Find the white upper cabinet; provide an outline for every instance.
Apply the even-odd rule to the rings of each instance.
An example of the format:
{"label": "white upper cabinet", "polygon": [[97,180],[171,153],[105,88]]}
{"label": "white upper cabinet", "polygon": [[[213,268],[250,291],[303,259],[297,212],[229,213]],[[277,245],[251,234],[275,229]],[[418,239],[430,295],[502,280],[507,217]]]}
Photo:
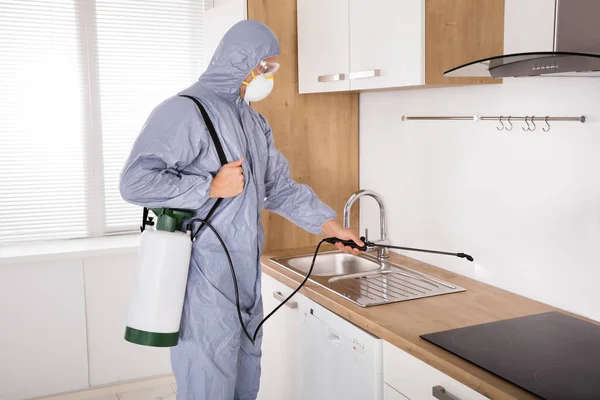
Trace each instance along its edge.
{"label": "white upper cabinet", "polygon": [[297,0],[298,22],[298,61],[300,93],[316,93],[351,90],[355,91],[415,87],[501,83],[501,80],[470,78],[450,78],[442,76],[444,72],[462,64],[502,53],[504,45],[504,2],[490,0],[479,2],[468,0],[350,0]]}
{"label": "white upper cabinet", "polygon": [[384,0],[298,0],[298,38],[299,84],[300,93],[310,93],[355,90],[378,89],[392,87],[425,85],[425,55],[424,51],[425,19],[425,0],[396,1]]}
{"label": "white upper cabinet", "polygon": [[309,93],[339,91],[350,90],[348,75],[350,55],[349,40],[349,4],[347,0],[297,0],[298,20],[299,88],[300,93]]}
{"label": "white upper cabinet", "polygon": [[425,32],[424,21],[425,4],[422,0],[400,1],[378,0],[350,0],[349,4],[350,24],[349,40],[350,48],[350,64],[349,77],[351,90],[379,89],[388,87],[419,86],[425,83],[425,73],[424,36]]}

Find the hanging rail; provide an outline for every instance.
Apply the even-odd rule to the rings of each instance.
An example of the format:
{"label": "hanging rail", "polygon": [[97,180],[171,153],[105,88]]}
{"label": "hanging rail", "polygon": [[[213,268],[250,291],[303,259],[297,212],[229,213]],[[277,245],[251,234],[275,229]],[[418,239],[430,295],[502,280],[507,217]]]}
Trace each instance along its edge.
{"label": "hanging rail", "polygon": [[475,121],[499,121],[502,119],[506,121],[510,120],[511,121],[546,121],[550,122],[555,121],[570,121],[583,123],[587,120],[585,116],[571,117],[555,117],[545,116],[539,117],[533,116],[517,117],[516,116],[505,116],[402,116],[402,121],[415,120],[453,120],[458,121],[462,120]]}
{"label": "hanging rail", "polygon": [[[586,116],[572,117],[553,117],[547,116],[543,117],[529,116],[520,117],[506,116],[500,116],[496,117],[490,116],[402,116],[402,121],[417,120],[422,120],[441,121],[445,120],[464,121],[498,121],[500,125],[495,128],[500,131],[502,130],[511,131],[513,127],[512,121],[524,121],[527,127],[522,127],[522,130],[532,132],[538,128],[534,121],[543,121],[547,125],[541,129],[545,132],[547,132],[551,129],[550,122],[555,121],[567,121],[584,123],[586,120]],[[503,123],[507,121],[507,125]]]}

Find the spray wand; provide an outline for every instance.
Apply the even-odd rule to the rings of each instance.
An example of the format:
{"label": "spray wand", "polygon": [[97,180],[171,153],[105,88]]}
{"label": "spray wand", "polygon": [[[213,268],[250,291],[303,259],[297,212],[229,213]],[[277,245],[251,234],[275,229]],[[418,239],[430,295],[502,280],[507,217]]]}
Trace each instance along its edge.
{"label": "spray wand", "polygon": [[357,245],[354,241],[350,240],[343,240],[336,238],[329,238],[323,239],[327,242],[332,244],[341,243],[345,246],[357,249],[361,251],[366,251],[370,249],[368,248],[378,247],[411,251],[418,252],[437,254],[443,255],[454,256],[461,258],[465,258],[472,263],[474,261],[473,257],[465,253],[455,253],[432,250],[413,248],[407,247],[395,246],[384,244],[380,244],[372,242],[367,242],[365,237],[361,237],[361,241],[366,245],[362,246]]}

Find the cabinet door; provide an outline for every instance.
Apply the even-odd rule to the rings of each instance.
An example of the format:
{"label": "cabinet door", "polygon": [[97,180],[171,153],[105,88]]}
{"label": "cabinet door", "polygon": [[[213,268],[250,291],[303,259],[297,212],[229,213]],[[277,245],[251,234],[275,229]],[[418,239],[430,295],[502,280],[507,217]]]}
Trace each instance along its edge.
{"label": "cabinet door", "polygon": [[378,0],[349,0],[350,28],[350,71],[349,75],[351,90],[375,89],[393,87],[419,86],[425,84],[425,0],[408,0],[400,1]]}
{"label": "cabinet door", "polygon": [[90,382],[91,386],[96,386],[168,374],[172,373],[171,368],[169,349],[137,345],[127,342],[123,338],[133,291],[135,287],[136,279],[137,253],[107,256],[90,257],[84,260],[87,315]]}
{"label": "cabinet door", "polygon": [[487,400],[487,398],[470,388],[405,352],[384,341],[383,349],[384,371],[384,382],[391,387],[405,396],[411,399],[432,399],[433,387],[441,387],[445,389],[447,394],[461,400]]}
{"label": "cabinet door", "polygon": [[348,80],[349,60],[349,33],[348,0],[297,0],[298,20],[298,55],[299,89],[300,93],[311,93],[350,90],[350,84]]}
{"label": "cabinet door", "polygon": [[57,260],[20,263],[0,265],[0,368],[0,400],[12,400],[30,398],[84,389],[88,388],[88,371],[86,337],[83,266],[81,260]]}
{"label": "cabinet door", "polygon": [[[298,299],[304,296],[296,295],[263,325],[262,361],[261,382],[258,400],[266,400],[293,399],[300,381],[297,372],[299,361],[297,357],[298,351],[298,339],[301,320],[297,305]],[[281,297],[287,297],[293,290],[268,275],[262,274],[262,289],[263,305],[265,316],[278,306],[281,302]]]}

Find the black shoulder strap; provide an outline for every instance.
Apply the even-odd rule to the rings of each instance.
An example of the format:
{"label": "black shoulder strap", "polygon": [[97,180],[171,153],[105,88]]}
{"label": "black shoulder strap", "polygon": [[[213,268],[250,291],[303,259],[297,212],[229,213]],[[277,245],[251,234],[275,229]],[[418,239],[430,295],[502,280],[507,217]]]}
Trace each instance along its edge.
{"label": "black shoulder strap", "polygon": [[182,97],[188,98],[192,100],[197,106],[203,118],[208,130],[215,145],[218,155],[220,161],[222,166],[226,165],[228,162],[221,143],[219,139],[213,124],[209,117],[207,112],[199,100],[194,97],[186,95],[179,95]]}
{"label": "black shoulder strap", "polygon": [[[191,99],[197,106],[203,118],[217,151],[220,162],[222,166],[226,165],[228,162],[221,143],[214,127],[207,112],[201,103],[194,97],[186,95],[181,95],[179,96]],[[142,224],[139,229],[143,232],[146,225],[153,225],[152,217],[148,218],[148,208],[144,207]],[[222,198],[218,198],[205,218],[206,222],[210,219],[223,200]],[[194,235],[194,239],[205,225],[203,222]]]}
{"label": "black shoulder strap", "polygon": [[[184,95],[179,95],[182,97],[189,98],[195,103],[199,110],[202,116],[216,148],[218,155],[220,161],[222,166],[226,165],[228,162],[221,143],[219,139],[213,124],[209,117],[207,112],[199,100],[192,96]],[[205,218],[206,221],[209,221],[212,216],[223,200],[222,198],[218,198],[210,210]],[[197,236],[204,226],[203,222],[195,233],[194,232],[193,239]]]}

